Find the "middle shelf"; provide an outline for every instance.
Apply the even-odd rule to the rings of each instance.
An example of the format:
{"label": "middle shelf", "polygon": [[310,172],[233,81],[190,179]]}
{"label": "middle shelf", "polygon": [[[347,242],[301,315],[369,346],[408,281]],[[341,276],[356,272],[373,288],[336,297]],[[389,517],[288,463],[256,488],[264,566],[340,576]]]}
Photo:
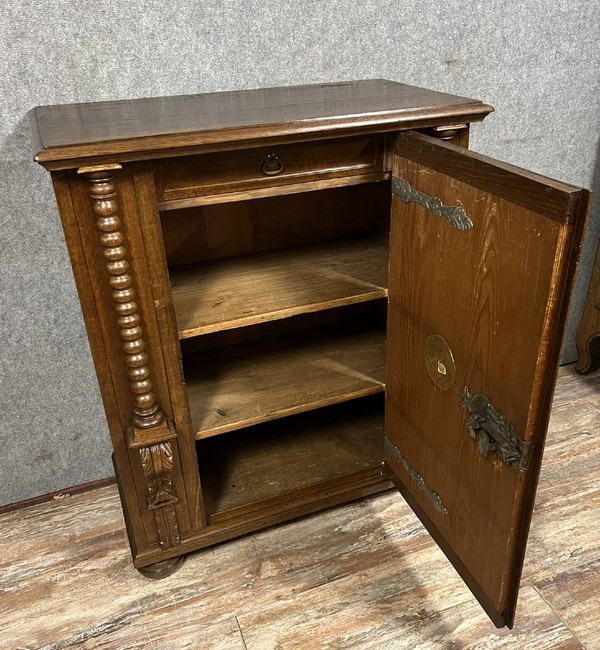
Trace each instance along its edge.
{"label": "middle shelf", "polygon": [[183,361],[192,420],[197,440],[268,421],[384,391],[385,351],[385,330],[381,327],[343,327],[336,324],[283,334],[267,339],[235,344],[185,355]]}
{"label": "middle shelf", "polygon": [[171,267],[171,285],[180,339],[298,315],[387,297],[388,237],[354,237],[315,244],[310,244],[268,252]]}

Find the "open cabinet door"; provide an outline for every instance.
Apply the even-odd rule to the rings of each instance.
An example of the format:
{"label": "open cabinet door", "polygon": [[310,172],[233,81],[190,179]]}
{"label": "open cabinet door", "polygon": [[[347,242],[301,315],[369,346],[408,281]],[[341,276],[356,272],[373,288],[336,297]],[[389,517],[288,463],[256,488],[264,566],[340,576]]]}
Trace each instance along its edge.
{"label": "open cabinet door", "polygon": [[525,549],[560,354],[569,300],[591,193],[525,171],[417,133],[405,133],[397,138],[393,163],[386,394],[385,465],[393,481],[497,626],[512,627]]}

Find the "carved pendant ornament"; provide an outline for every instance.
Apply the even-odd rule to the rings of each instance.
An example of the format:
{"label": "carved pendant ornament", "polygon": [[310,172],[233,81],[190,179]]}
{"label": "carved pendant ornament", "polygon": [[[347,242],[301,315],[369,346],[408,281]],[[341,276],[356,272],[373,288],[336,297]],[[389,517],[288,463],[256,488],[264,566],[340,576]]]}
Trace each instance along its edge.
{"label": "carved pendant ornament", "polygon": [[127,432],[129,448],[139,448],[148,491],[148,508],[154,511],[161,548],[179,545],[180,541],[174,506],[177,500],[172,484],[173,472],[173,452],[170,440],[175,437],[175,432],[156,399],[151,381],[145,342],[127,250],[119,216],[112,170],[120,169],[120,165],[111,165],[103,169],[80,169],[90,183],[90,194],[95,215],[113,299],[130,387],[134,401],[132,424]]}
{"label": "carved pendant ornament", "polygon": [[414,202],[425,208],[435,216],[438,217],[442,216],[458,231],[472,229],[474,225],[472,221],[461,206],[444,206],[440,198],[430,196],[414,188],[405,179],[399,178],[392,178],[392,191],[401,198],[404,203]]}
{"label": "carved pendant ornament", "polygon": [[173,452],[170,442],[166,442],[153,446],[140,448],[141,457],[148,490],[147,504],[149,509],[154,511],[161,548],[167,548],[179,545],[180,540],[175,513],[173,506],[177,501],[172,485],[173,467]]}

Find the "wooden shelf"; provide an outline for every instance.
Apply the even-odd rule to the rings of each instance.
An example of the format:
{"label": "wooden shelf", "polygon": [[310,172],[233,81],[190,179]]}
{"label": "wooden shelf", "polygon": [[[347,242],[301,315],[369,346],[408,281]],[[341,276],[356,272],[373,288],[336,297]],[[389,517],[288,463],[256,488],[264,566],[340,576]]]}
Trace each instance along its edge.
{"label": "wooden shelf", "polygon": [[197,353],[184,358],[184,368],[192,420],[199,439],[371,394],[384,391],[385,333],[382,329],[346,331],[339,323],[332,327],[314,328],[306,331],[290,333],[267,340],[260,340]]}
{"label": "wooden shelf", "polygon": [[171,282],[180,339],[194,336],[371,300],[387,296],[388,238],[353,238],[281,250],[171,268]]}
{"label": "wooden shelf", "polygon": [[296,416],[282,421],[259,425],[246,432],[239,432],[198,442],[197,449],[205,506],[209,516],[227,511],[231,517],[236,509],[252,510],[263,506],[266,500],[284,500],[293,497],[289,494],[326,481],[344,480],[349,475],[381,466],[383,458],[384,409],[382,396],[373,396]]}

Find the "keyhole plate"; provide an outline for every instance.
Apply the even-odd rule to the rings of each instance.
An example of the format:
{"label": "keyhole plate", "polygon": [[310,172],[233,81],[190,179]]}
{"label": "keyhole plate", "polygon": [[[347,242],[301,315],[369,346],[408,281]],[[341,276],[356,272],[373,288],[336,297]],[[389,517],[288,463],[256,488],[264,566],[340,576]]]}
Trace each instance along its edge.
{"label": "keyhole plate", "polygon": [[453,354],[446,340],[441,336],[437,334],[432,334],[426,339],[425,346],[425,360],[427,369],[431,378],[436,385],[443,390],[448,390],[454,385],[456,376],[456,366]]}

